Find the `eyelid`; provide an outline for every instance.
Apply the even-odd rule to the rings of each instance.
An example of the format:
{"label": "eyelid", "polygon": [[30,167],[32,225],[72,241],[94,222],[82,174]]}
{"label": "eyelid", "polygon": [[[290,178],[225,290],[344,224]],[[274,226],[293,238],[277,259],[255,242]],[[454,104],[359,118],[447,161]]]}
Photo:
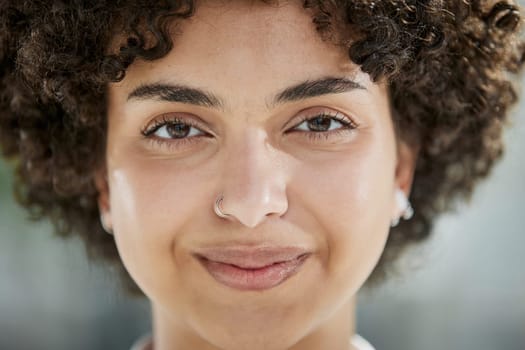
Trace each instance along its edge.
{"label": "eyelid", "polygon": [[207,133],[206,128],[196,118],[191,115],[187,113],[180,113],[174,112],[172,113],[165,113],[158,116],[149,121],[141,130],[141,134],[146,137],[150,136],[160,128],[170,123],[175,123],[179,122],[190,126],[195,127],[201,131]]}
{"label": "eyelid", "polygon": [[331,108],[325,107],[318,107],[300,111],[298,117],[293,119],[290,123],[286,124],[292,124],[292,128],[296,127],[305,121],[324,115],[333,118],[342,122],[347,123],[353,128],[357,128],[361,125],[354,120],[356,119],[347,114]]}
{"label": "eyelid", "polygon": [[[148,137],[158,130],[159,128],[171,123],[180,122],[196,128],[205,133],[211,134],[203,124],[199,120],[200,118],[191,114],[183,112],[167,112],[151,119],[140,131],[143,136]],[[291,123],[291,128],[295,128],[305,121],[315,118],[321,115],[325,115],[347,123],[353,128],[358,128],[359,125],[352,116],[329,107],[316,107],[305,109],[299,112],[297,117],[285,124],[283,130],[289,128]]]}

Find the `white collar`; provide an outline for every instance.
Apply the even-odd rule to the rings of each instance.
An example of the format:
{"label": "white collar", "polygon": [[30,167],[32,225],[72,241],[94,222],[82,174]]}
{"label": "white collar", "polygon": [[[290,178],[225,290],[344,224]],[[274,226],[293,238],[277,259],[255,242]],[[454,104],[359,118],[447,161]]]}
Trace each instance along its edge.
{"label": "white collar", "polygon": [[[351,344],[359,350],[375,350],[375,348],[365,339],[356,333],[352,336],[351,340]],[[132,346],[130,350],[149,350],[149,346],[151,342],[151,334],[146,334],[137,340]]]}
{"label": "white collar", "polygon": [[356,332],[351,339],[351,344],[359,350],[375,350],[375,348],[365,339],[358,334]]}

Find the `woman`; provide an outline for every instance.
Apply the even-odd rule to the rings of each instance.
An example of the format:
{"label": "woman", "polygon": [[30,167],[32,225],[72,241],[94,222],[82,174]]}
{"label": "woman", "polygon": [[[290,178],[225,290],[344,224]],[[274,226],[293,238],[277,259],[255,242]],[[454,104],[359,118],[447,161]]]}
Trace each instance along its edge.
{"label": "woman", "polygon": [[130,292],[143,293],[152,304],[153,335],[137,342],[134,349],[371,349],[371,345],[355,333],[355,294],[365,284],[377,283],[404,248],[429,236],[436,216],[452,208],[455,199],[468,198],[478,180],[487,176],[502,152],[501,133],[509,108],[518,99],[508,73],[517,73],[522,65],[522,44],[517,34],[520,17],[514,3],[488,1],[180,1],[119,3],[6,2],[1,5],[1,92],[0,133],[3,153],[17,160],[19,201],[38,217],[51,217],[60,235],[81,235],[91,256],[106,258],[121,267]]}

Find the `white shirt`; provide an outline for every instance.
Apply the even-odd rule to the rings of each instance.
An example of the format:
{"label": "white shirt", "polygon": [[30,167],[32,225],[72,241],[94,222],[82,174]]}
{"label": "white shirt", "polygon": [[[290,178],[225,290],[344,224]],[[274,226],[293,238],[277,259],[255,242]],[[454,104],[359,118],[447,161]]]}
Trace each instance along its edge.
{"label": "white shirt", "polygon": [[[361,350],[376,350],[366,339],[357,334],[353,334],[355,335],[350,339],[351,343],[356,349]],[[151,342],[151,335],[147,334],[136,341],[133,345],[130,350],[148,350]]]}
{"label": "white shirt", "polygon": [[355,335],[351,338],[351,342],[354,347],[359,350],[375,350],[375,348],[365,339],[358,334],[353,334]]}

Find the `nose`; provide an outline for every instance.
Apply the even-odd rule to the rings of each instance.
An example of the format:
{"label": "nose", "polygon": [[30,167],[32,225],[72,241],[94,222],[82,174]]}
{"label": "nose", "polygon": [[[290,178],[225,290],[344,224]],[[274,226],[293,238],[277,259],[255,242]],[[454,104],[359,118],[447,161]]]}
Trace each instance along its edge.
{"label": "nose", "polygon": [[224,195],[220,206],[222,213],[229,214],[228,218],[237,220],[244,225],[251,228],[255,227],[263,221],[267,216],[274,215],[282,216],[287,210],[288,204],[286,193],[286,169],[283,154],[268,143],[264,132],[257,130],[246,131],[238,142],[230,144],[227,150],[228,154],[223,165],[222,177],[219,183],[220,187],[216,193]]}

